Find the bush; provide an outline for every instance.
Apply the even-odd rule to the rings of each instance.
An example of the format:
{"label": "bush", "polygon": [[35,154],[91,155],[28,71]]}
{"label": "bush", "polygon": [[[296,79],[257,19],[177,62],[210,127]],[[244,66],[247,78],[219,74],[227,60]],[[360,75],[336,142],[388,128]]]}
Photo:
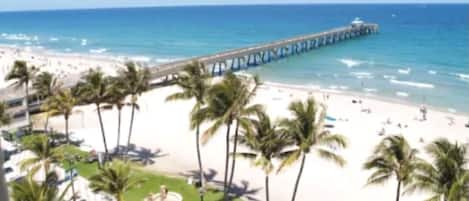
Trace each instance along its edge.
{"label": "bush", "polygon": [[78,161],[82,161],[89,157],[90,155],[91,154],[87,152],[79,149],[77,146],[71,145],[62,145],[54,149],[57,151],[63,154],[65,158],[69,157],[73,157],[78,159]]}

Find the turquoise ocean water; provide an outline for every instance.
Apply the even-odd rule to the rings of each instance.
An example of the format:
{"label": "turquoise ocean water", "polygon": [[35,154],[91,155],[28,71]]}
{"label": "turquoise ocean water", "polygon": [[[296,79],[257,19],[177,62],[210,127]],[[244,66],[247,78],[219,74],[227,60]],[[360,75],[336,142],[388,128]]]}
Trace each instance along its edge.
{"label": "turquoise ocean water", "polygon": [[469,4],[449,5],[359,5],[221,6],[142,8],[82,10],[20,12],[8,12],[0,13],[0,44],[23,46],[43,49],[48,51],[131,57],[135,59],[157,63],[207,54],[229,49],[242,47],[298,35],[321,31],[349,24],[357,16],[380,25],[380,34],[346,42],[324,48],[249,70],[260,75],[264,80],[347,91],[369,93],[419,104],[423,102],[437,107],[452,108],[464,112],[469,112]]}

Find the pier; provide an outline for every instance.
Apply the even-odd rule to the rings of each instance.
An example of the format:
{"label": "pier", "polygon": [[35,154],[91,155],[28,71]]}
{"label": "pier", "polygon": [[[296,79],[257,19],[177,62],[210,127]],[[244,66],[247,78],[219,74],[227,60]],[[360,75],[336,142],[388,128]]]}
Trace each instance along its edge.
{"label": "pier", "polygon": [[197,61],[205,65],[214,76],[223,74],[226,71],[234,71],[241,70],[275,61],[280,59],[310,51],[316,49],[359,37],[377,33],[379,28],[377,24],[352,24],[352,25],[338,28],[318,33],[300,36],[245,48],[236,49],[205,56],[163,64],[151,69],[152,78],[156,79],[163,77],[167,77],[180,71],[188,64],[194,61]]}
{"label": "pier", "polygon": [[[333,45],[340,42],[377,33],[379,28],[378,24],[371,24],[353,21],[351,25],[333,29],[327,31],[294,37],[290,38],[244,48],[235,49],[204,56],[196,57],[172,62],[150,67],[151,77],[152,80],[166,81],[176,77],[176,74],[182,70],[187,65],[195,61],[202,63],[213,76],[218,76],[227,71],[237,71],[246,69],[268,63],[323,47]],[[0,101],[6,102],[9,106],[8,112],[17,120],[24,119],[25,113],[24,91],[16,89],[7,88],[0,90]],[[31,92],[30,102],[31,110],[38,111],[41,101],[34,96],[34,90],[30,90]],[[67,86],[72,86],[78,82],[79,78],[72,79],[74,83],[67,82]]]}

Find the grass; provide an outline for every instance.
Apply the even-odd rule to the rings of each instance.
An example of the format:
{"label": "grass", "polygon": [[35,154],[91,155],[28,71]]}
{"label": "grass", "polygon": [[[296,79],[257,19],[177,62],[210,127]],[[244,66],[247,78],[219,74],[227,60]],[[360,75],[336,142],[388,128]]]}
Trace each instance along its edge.
{"label": "grass", "polygon": [[[192,185],[188,185],[185,180],[185,179],[177,177],[172,177],[156,173],[143,170],[137,167],[133,167],[135,177],[144,179],[145,181],[141,184],[129,190],[125,195],[125,201],[141,201],[151,193],[159,193],[160,185],[165,185],[169,191],[173,191],[181,194],[184,201],[196,201],[200,200],[198,190]],[[98,167],[96,163],[79,162],[75,164],[75,167],[81,176],[88,178],[95,174]],[[209,201],[218,201],[223,200],[223,193],[212,189],[209,189],[205,195],[204,200]],[[238,198],[233,201],[242,201]],[[67,164],[63,166],[67,169]]]}

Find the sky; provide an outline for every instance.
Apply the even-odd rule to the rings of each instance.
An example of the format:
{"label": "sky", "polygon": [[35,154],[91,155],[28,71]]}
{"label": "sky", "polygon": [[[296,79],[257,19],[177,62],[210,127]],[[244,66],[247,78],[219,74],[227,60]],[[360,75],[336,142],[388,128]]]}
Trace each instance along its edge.
{"label": "sky", "polygon": [[0,0],[0,11],[32,10],[46,10],[69,9],[94,8],[105,8],[128,7],[162,6],[172,6],[195,5],[221,5],[244,4],[273,4],[324,3],[469,3],[469,0]]}

